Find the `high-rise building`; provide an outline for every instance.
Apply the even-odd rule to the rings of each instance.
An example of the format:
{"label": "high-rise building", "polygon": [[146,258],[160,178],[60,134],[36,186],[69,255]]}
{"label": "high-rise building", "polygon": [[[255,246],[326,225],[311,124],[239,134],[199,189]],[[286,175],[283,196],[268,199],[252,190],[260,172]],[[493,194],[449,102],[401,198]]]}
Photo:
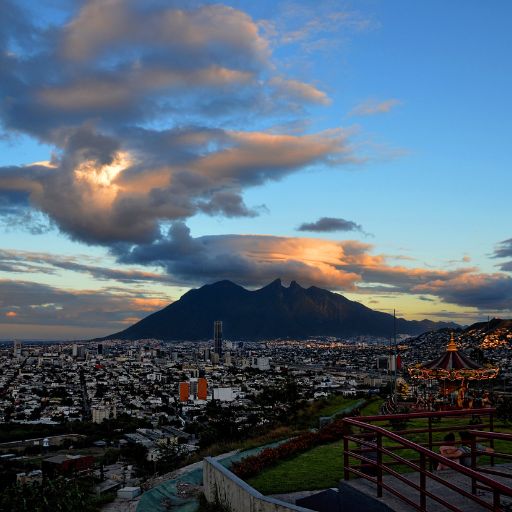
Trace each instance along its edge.
{"label": "high-rise building", "polygon": [[15,340],[13,344],[13,355],[16,357],[21,357],[21,343],[22,342]]}
{"label": "high-rise building", "polygon": [[72,357],[76,358],[77,356],[78,358],[78,346],[75,342],[72,346]]}
{"label": "high-rise building", "polygon": [[103,344],[101,343],[99,343],[97,347],[97,351],[98,355],[103,355]]}
{"label": "high-rise building", "polygon": [[197,378],[193,378],[189,380],[189,395],[194,399],[196,398],[198,389],[198,380]]}
{"label": "high-rise building", "polygon": [[180,401],[184,402],[188,401],[190,393],[190,387],[188,382],[180,382],[179,387],[179,395]]}
{"label": "high-rise building", "polygon": [[214,323],[214,348],[216,355],[217,353],[220,359],[222,356],[222,321],[218,320],[217,319]]}
{"label": "high-rise building", "polygon": [[198,380],[197,394],[197,398],[200,400],[206,400],[207,398],[207,381],[206,379],[201,377]]}

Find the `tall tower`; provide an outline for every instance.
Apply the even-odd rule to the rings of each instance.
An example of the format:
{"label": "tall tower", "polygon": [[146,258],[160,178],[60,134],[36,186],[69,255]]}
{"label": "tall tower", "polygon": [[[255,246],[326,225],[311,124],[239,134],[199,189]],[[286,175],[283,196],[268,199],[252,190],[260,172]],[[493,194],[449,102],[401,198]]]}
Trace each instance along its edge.
{"label": "tall tower", "polygon": [[214,321],[214,348],[216,355],[217,353],[220,359],[222,356],[222,321],[218,320]]}
{"label": "tall tower", "polygon": [[16,340],[13,343],[13,353],[14,357],[20,358],[21,356],[22,346],[20,341]]}

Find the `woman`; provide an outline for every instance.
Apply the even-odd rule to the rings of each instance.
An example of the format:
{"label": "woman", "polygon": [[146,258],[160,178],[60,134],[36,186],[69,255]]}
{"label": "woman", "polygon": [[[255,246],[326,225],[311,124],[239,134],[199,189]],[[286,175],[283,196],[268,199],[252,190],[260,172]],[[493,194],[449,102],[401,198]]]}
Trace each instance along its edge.
{"label": "woman", "polygon": [[[452,433],[448,433],[444,438],[444,444],[440,448],[440,455],[441,455],[453,461],[458,463],[460,462],[460,458],[464,453],[455,446],[455,435]],[[439,462],[437,469],[439,470],[450,469],[449,466]]]}

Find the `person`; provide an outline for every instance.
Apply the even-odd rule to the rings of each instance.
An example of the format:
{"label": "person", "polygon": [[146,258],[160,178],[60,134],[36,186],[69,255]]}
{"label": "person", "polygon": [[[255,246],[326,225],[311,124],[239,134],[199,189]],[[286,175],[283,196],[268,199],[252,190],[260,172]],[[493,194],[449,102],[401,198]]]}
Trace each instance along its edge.
{"label": "person", "polygon": [[[467,431],[462,431],[459,433],[460,439],[460,444],[459,449],[462,453],[459,460],[462,465],[467,467],[471,467],[471,457],[472,451],[471,446],[472,438],[471,434]],[[476,450],[487,453],[494,453],[494,449],[490,448],[478,443],[475,446]],[[478,462],[478,456],[476,460]]]}
{"label": "person", "polygon": [[[459,459],[464,453],[455,446],[455,435],[452,433],[448,433],[444,438],[444,444],[440,446],[440,455],[441,455],[455,462],[459,463]],[[439,462],[437,469],[439,470],[450,469],[449,466]]]}

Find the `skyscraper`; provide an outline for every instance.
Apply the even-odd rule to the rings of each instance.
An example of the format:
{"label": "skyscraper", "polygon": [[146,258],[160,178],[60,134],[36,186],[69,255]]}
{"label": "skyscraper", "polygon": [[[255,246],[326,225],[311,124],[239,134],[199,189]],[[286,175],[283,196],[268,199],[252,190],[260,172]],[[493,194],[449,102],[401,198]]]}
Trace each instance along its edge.
{"label": "skyscraper", "polygon": [[222,321],[218,320],[217,319],[214,323],[214,348],[216,355],[217,353],[220,359],[222,356]]}
{"label": "skyscraper", "polygon": [[21,357],[22,346],[20,341],[16,340],[13,343],[13,355],[18,358]]}

